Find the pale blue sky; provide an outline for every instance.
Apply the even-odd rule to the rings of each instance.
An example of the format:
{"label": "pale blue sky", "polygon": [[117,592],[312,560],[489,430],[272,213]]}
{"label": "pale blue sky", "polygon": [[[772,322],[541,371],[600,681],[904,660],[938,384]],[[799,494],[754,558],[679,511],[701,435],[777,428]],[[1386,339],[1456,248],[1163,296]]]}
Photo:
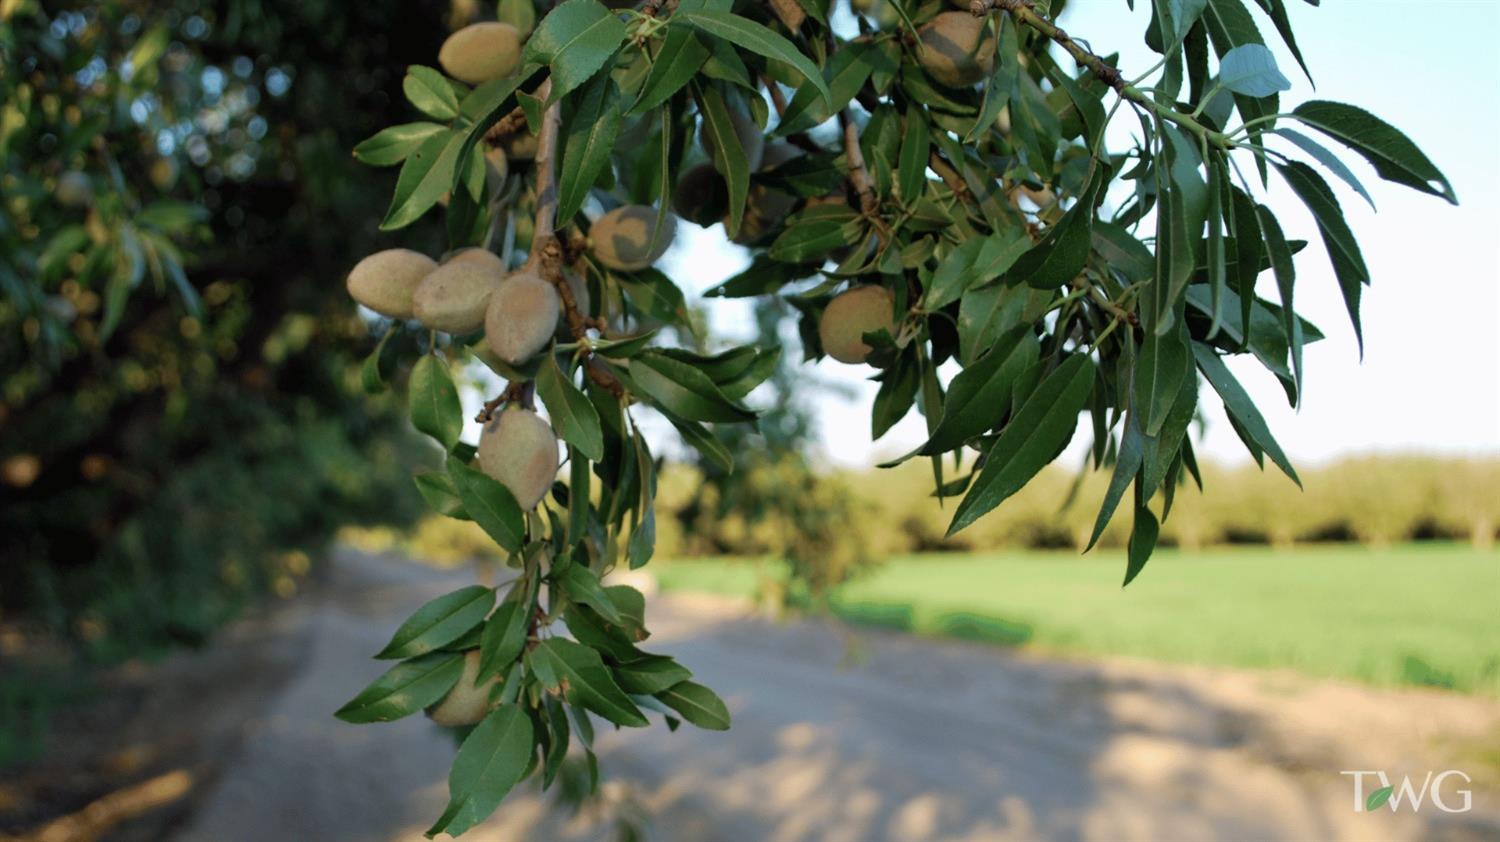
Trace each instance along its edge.
{"label": "pale blue sky", "polygon": [[[1458,207],[1380,180],[1352,153],[1349,162],[1374,197],[1379,213],[1331,177],[1375,279],[1364,295],[1363,320],[1367,351],[1362,361],[1314,225],[1296,199],[1274,185],[1269,200],[1289,236],[1314,243],[1299,258],[1298,308],[1329,336],[1306,350],[1306,396],[1300,411],[1290,409],[1274,379],[1252,362],[1234,368],[1264,410],[1276,436],[1295,460],[1310,464],[1356,452],[1415,450],[1467,455],[1500,453],[1500,166],[1500,3],[1495,0],[1326,0],[1317,8],[1292,0],[1286,3],[1317,88],[1311,87],[1257,9],[1257,20],[1294,86],[1283,98],[1283,111],[1308,98],[1332,99],[1366,107],[1406,132],[1450,178],[1462,204]],[[820,450],[840,464],[872,464],[878,457],[905,451],[923,439],[923,422],[915,411],[878,443],[870,442],[868,412],[876,387],[863,381],[872,370],[823,361],[818,374],[853,386],[858,398],[819,398]],[[1118,50],[1125,73],[1141,72],[1157,60],[1140,42],[1147,20],[1142,1],[1133,15],[1123,0],[1074,0],[1061,24],[1102,54]],[[694,296],[747,265],[746,252],[725,242],[720,227],[703,230],[686,223],[662,266]],[[1199,452],[1226,463],[1248,458],[1213,400]],[[736,302],[708,301],[715,328],[731,334],[745,312]],[[1274,283],[1266,276],[1260,294],[1274,298]],[[1115,118],[1121,130],[1136,122]]]}

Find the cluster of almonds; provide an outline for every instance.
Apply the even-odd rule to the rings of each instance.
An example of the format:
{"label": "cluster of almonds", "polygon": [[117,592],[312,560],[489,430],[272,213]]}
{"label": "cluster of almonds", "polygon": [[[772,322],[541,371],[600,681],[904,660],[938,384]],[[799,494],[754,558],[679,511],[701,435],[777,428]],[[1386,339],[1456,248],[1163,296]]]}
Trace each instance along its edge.
{"label": "cluster of almonds", "polygon": [[[381,315],[398,320],[415,319],[428,329],[461,336],[483,330],[487,347],[501,362],[520,367],[546,348],[558,330],[567,330],[561,298],[556,287],[527,267],[509,272],[500,257],[483,248],[459,250],[440,264],[424,254],[403,247],[376,252],[363,259],[350,271],[346,286],[353,300]],[[529,409],[512,406],[492,417],[482,431],[478,448],[479,468],[507,487],[524,510],[536,507],[550,487],[559,465],[557,438],[545,420]],[[652,245],[657,212],[645,206],[624,206],[603,215],[592,227],[588,245],[595,260],[612,270],[631,271],[646,268],[664,253],[672,238],[669,229]],[[581,314],[591,310],[587,285],[576,275],[565,270],[562,275]]]}

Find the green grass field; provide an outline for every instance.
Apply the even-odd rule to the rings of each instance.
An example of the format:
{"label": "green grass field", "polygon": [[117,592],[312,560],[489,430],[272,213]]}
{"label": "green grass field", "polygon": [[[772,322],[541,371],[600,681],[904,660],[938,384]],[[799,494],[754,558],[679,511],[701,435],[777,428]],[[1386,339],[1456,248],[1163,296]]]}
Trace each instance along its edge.
{"label": "green grass field", "polygon": [[[930,634],[1029,646],[1057,652],[1123,655],[1185,663],[1258,668],[1290,668],[1307,675],[1353,679],[1376,685],[1425,685],[1500,696],[1500,554],[1445,544],[1422,544],[1380,549],[1343,545],[1280,551],[1261,547],[1182,553],[1162,549],[1128,590],[1119,587],[1125,565],[1122,553],[1013,552],[899,557],[841,589],[831,598],[835,613],[849,620]],[[777,563],[714,559],[653,564],[662,588],[751,596],[763,580],[781,575]]]}

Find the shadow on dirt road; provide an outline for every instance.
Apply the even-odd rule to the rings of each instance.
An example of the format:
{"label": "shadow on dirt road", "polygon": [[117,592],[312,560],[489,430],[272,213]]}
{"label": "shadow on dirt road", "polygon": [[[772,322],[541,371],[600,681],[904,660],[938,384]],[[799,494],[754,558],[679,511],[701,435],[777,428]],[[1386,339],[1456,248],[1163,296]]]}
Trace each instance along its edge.
{"label": "shadow on dirt road", "polygon": [[[727,734],[662,728],[601,733],[598,746],[608,794],[600,807],[570,818],[533,790],[518,792],[466,840],[611,838],[610,815],[618,809],[643,810],[656,840],[776,840],[1059,839],[1494,839],[1500,832],[1495,785],[1475,773],[1473,813],[1450,815],[1433,809],[1355,813],[1346,769],[1380,769],[1417,776],[1500,732],[1500,703],[1425,691],[1386,692],[1284,676],[1113,661],[1057,661],[985,646],[848,630],[819,621],[770,622],[726,601],[672,596],[653,601],[651,650],[671,652],[728,700],[736,721]],[[386,666],[370,659],[409,611],[433,596],[471,580],[467,573],[446,573],[346,550],[337,555],[332,581],[304,617],[310,641],[304,665],[262,712],[245,722],[245,742],[177,838],[183,842],[291,839],[354,842],[415,839],[444,805],[452,738],[421,718],[359,728],[340,723],[330,713]]]}

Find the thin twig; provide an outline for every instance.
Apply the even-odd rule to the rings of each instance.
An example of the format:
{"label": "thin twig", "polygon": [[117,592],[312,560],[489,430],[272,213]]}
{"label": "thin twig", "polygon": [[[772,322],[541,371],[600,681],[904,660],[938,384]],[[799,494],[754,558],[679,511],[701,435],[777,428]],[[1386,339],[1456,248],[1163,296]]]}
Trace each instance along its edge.
{"label": "thin twig", "polygon": [[972,0],[970,10],[979,17],[996,10],[1008,11],[1019,22],[1035,30],[1064,48],[1079,65],[1087,68],[1121,97],[1165,120],[1181,125],[1204,141],[1226,150],[1233,144],[1227,134],[1212,129],[1193,118],[1155,101],[1138,88],[1128,83],[1120,71],[1086,48],[1036,10],[1034,0]]}

